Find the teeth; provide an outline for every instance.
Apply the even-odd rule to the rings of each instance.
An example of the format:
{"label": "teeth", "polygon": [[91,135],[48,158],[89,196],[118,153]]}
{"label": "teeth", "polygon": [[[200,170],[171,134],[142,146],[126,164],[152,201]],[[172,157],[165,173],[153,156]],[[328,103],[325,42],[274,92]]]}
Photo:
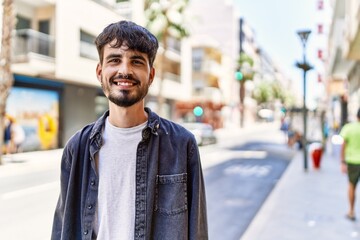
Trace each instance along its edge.
{"label": "teeth", "polygon": [[126,82],[117,82],[117,85],[120,86],[132,86],[133,84],[134,83]]}

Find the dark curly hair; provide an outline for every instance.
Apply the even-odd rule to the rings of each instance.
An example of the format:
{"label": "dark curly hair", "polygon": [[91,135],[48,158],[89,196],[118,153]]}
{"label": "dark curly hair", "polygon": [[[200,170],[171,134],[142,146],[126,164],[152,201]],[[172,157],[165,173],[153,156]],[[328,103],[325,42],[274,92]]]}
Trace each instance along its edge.
{"label": "dark curly hair", "polygon": [[116,42],[111,46],[117,48],[122,46],[124,44],[128,49],[138,51],[147,54],[149,61],[151,67],[152,67],[159,46],[157,38],[145,28],[134,23],[130,21],[118,21],[120,22],[113,23],[109,25],[99,34],[95,40],[96,47],[99,55],[100,63],[102,63],[103,59],[103,49],[106,44],[111,43],[116,38]]}

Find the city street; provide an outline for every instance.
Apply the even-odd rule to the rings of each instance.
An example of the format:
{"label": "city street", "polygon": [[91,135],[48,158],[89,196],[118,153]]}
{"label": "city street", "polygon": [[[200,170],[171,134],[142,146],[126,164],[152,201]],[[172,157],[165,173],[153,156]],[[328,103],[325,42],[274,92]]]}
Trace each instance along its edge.
{"label": "city street", "polygon": [[208,205],[210,239],[234,240],[238,240],[243,233],[282,174],[286,168],[292,156],[285,146],[281,150],[277,144],[274,151],[271,143],[250,142],[245,145],[234,148],[231,150],[237,152],[237,157],[231,158],[225,162],[209,169],[205,169],[205,175],[207,191]]}
{"label": "city street", "polygon": [[[262,123],[254,127],[242,129],[221,130],[217,132],[219,140],[218,144],[205,146],[200,148],[206,184],[209,228],[210,239],[219,239],[226,240],[239,239],[286,168],[289,161],[293,155],[293,151],[287,148],[284,143],[285,140],[276,123]],[[5,164],[0,167],[0,225],[1,239],[18,240],[22,239],[33,240],[42,240],[49,239],[53,214],[59,190],[59,169],[61,150],[14,155],[12,159],[5,159]],[[36,156],[36,159],[28,159],[32,157]]]}

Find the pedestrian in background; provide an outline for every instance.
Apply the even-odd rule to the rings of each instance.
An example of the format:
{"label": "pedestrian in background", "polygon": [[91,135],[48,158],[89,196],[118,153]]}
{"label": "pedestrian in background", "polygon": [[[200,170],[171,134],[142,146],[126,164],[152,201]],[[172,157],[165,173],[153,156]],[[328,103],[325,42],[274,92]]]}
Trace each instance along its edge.
{"label": "pedestrian in background", "polygon": [[6,154],[11,154],[13,146],[12,137],[12,124],[13,122],[11,118],[7,115],[5,115],[4,120],[4,147],[5,145],[4,152]]}
{"label": "pedestrian in background", "polygon": [[5,115],[5,124],[4,135],[5,153],[8,154],[18,153],[22,151],[22,143],[24,142],[25,138],[25,134],[24,130],[21,125],[18,124],[15,118],[9,115]]}
{"label": "pedestrian in background", "polygon": [[349,181],[348,190],[349,210],[347,214],[347,218],[351,220],[355,220],[355,211],[356,187],[360,177],[360,108],[357,113],[357,122],[348,123],[344,125],[340,132],[340,136],[343,138],[343,142],[341,150],[341,168],[344,173],[348,172],[347,173]]}
{"label": "pedestrian in background", "polygon": [[197,145],[193,135],[179,125],[160,117],[149,109],[144,107],[144,99],[155,76],[154,61],[158,47],[158,40],[146,29],[132,22],[122,21],[108,25],[95,40],[100,59],[95,72],[105,95],[109,100],[109,110],[95,122],[78,131],[68,142],[64,149],[61,166],[61,191],[54,217],[52,239],[106,239],[125,239],[191,239],[195,240],[208,239],[204,182]]}

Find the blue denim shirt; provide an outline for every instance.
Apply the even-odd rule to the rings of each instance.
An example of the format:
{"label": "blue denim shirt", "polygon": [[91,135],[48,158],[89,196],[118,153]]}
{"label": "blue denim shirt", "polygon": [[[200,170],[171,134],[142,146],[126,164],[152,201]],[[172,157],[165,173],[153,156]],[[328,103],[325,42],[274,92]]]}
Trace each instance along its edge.
{"label": "blue denim shirt", "polygon": [[[208,239],[205,191],[203,177],[197,145],[193,135],[182,127],[168,120],[159,117],[149,109],[145,108],[148,114],[148,123],[142,134],[142,139],[137,148],[136,163],[135,233],[135,240],[175,240],[190,239],[197,240]],[[102,145],[102,131],[108,111],[101,118],[79,131],[69,140],[64,149],[61,164],[61,191],[55,212],[51,240],[87,240],[96,239],[93,233],[98,192],[98,184],[99,180],[96,169],[95,160]]]}

